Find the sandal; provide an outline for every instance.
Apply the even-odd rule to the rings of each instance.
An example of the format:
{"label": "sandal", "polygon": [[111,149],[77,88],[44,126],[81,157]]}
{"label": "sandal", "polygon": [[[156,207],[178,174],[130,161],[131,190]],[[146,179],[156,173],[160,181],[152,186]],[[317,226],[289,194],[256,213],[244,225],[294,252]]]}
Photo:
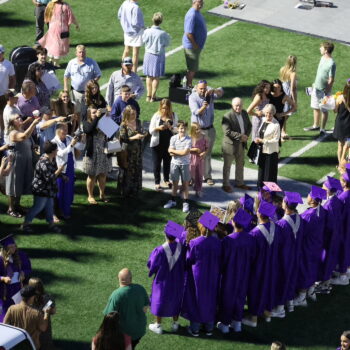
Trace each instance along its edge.
{"label": "sandal", "polygon": [[165,181],[165,185],[170,189],[172,188],[172,183],[168,181]]}
{"label": "sandal", "polygon": [[159,184],[158,184],[156,185],[155,186],[155,191],[159,192],[163,192],[163,190]]}
{"label": "sandal", "polygon": [[53,217],[54,223],[59,223],[60,221],[60,220],[55,214]]}
{"label": "sandal", "polygon": [[147,96],[146,98],[146,102],[151,102],[151,96]]}
{"label": "sandal", "polygon": [[97,205],[98,204],[94,198],[89,198],[87,199],[89,204],[93,205]]}
{"label": "sandal", "polygon": [[107,198],[103,196],[104,197],[100,197],[100,201],[105,202],[103,203],[107,203],[111,201]]}
{"label": "sandal", "polygon": [[12,210],[8,210],[7,212],[7,216],[8,215],[15,218],[22,218],[23,216],[23,215],[17,212]]}

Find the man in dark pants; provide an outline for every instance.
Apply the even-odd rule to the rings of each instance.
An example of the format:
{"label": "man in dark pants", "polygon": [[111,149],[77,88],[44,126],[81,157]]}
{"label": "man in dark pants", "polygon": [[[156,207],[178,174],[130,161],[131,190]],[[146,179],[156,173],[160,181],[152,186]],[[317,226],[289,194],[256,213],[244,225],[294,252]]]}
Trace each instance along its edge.
{"label": "man in dark pants", "polygon": [[146,313],[149,302],[149,298],[146,291],[143,286],[132,283],[132,278],[131,271],[125,267],[119,272],[118,277],[120,287],[113,292],[109,298],[107,305],[103,312],[104,316],[111,312],[116,311],[120,314],[120,325],[123,332],[131,337],[132,341],[132,349],[134,349],[146,332]]}
{"label": "man in dark pants", "polygon": [[46,7],[50,0],[32,0],[33,4],[35,5],[35,9],[34,13],[36,18],[36,37],[35,42],[37,43],[39,39],[43,38],[44,32],[44,15]]}

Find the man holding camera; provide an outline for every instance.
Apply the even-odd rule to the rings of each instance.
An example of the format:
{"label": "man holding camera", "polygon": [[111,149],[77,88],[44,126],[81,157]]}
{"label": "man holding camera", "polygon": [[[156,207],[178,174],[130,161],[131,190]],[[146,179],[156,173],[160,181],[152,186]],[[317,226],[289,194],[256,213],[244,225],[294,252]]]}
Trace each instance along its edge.
{"label": "man holding camera", "polygon": [[189,97],[189,105],[191,112],[191,123],[195,122],[198,123],[203,133],[208,139],[209,144],[207,154],[205,158],[204,175],[204,181],[209,185],[214,185],[214,182],[212,178],[211,155],[216,136],[216,131],[214,127],[214,100],[223,96],[224,92],[222,88],[213,89],[207,85],[207,81],[203,80],[200,80]]}

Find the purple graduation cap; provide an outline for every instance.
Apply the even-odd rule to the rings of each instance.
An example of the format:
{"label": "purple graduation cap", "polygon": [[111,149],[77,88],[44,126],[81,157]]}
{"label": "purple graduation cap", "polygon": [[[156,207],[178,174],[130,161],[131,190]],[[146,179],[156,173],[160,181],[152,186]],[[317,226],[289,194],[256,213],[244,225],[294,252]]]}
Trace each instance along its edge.
{"label": "purple graduation cap", "polygon": [[245,196],[240,198],[239,200],[243,207],[245,209],[251,212],[254,212],[254,199],[250,196],[247,194],[245,194]]}
{"label": "purple graduation cap", "polygon": [[327,176],[327,180],[324,183],[325,187],[326,187],[332,192],[342,191],[342,187],[340,181],[337,179],[333,177]]}
{"label": "purple graduation cap", "polygon": [[169,220],[166,225],[164,229],[164,233],[169,236],[176,238],[180,238],[181,235],[184,230],[185,230],[184,227],[170,220]]}
{"label": "purple graduation cap", "polygon": [[249,225],[252,219],[252,216],[247,213],[246,211],[241,208],[240,207],[233,218],[233,221],[237,224],[238,224],[245,228]]}
{"label": "purple graduation cap", "polygon": [[266,190],[266,187],[269,192],[282,192],[282,189],[274,182],[263,182],[263,184],[266,185],[262,188],[265,190]]}
{"label": "purple graduation cap", "polygon": [[311,188],[310,195],[312,199],[316,200],[321,201],[327,198],[327,192],[323,189],[317,186],[312,185]]}
{"label": "purple graduation cap", "polygon": [[7,246],[12,244],[16,244],[15,242],[12,234],[9,235],[5,237],[0,240],[0,244],[4,247],[8,247]]}
{"label": "purple graduation cap", "polygon": [[303,202],[301,195],[297,192],[293,192],[285,191],[285,195],[284,199],[287,204],[292,205],[298,204],[302,204]]}
{"label": "purple graduation cap", "polygon": [[216,227],[220,220],[220,219],[208,211],[206,211],[199,219],[198,221],[205,227],[212,231]]}
{"label": "purple graduation cap", "polygon": [[350,166],[348,170],[348,168],[346,169],[345,170],[345,171],[342,175],[343,179],[347,182],[350,182]]}
{"label": "purple graduation cap", "polygon": [[258,211],[261,214],[267,217],[271,217],[270,218],[274,217],[275,211],[276,211],[276,207],[272,204],[265,201],[261,201]]}

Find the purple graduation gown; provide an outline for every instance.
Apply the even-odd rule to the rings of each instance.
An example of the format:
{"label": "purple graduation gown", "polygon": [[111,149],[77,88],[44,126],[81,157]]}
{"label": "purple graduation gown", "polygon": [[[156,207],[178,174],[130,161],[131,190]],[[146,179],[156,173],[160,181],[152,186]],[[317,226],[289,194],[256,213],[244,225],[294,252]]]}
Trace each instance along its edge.
{"label": "purple graduation gown", "polygon": [[255,254],[254,238],[246,232],[234,232],[223,239],[222,244],[221,267],[222,275],[219,296],[219,320],[227,326],[232,320],[241,321],[243,316],[244,307],[246,299],[248,284],[252,261],[254,260]]}
{"label": "purple graduation gown", "polygon": [[[248,309],[251,315],[256,316],[262,315],[265,310],[270,311],[275,307],[275,285],[276,275],[278,274],[277,255],[280,238],[280,230],[279,226],[272,222],[269,222],[264,224],[260,224],[249,233],[254,238],[255,244],[255,258],[252,264],[248,287],[247,300],[248,298]],[[265,236],[262,230],[262,226],[270,233]],[[274,232],[272,229],[274,226]]]}
{"label": "purple graduation gown", "polygon": [[278,264],[279,268],[276,283],[276,305],[285,305],[288,300],[294,299],[295,295],[297,278],[300,261],[300,253],[303,236],[303,221],[298,213],[291,215],[285,215],[282,219],[277,222],[277,224],[281,229],[281,243],[278,250]]}
{"label": "purple graduation gown", "polygon": [[342,226],[343,230],[342,231],[342,235],[340,240],[339,253],[339,261],[338,259],[339,267],[339,273],[346,273],[348,267],[350,267],[350,190],[341,193],[338,197],[342,202],[343,204]]}
{"label": "purple graduation gown", "polygon": [[[18,267],[14,262],[10,263],[5,267],[4,262],[2,257],[0,255],[0,277],[12,277],[15,272],[19,272],[23,271],[26,279],[28,279],[32,271],[31,267],[31,263],[27,255],[22,251],[18,250],[19,257],[21,261],[21,268]],[[12,297],[22,288],[21,283],[7,284],[0,282],[0,306],[2,306],[2,312],[0,315],[0,322],[2,322],[9,307],[14,304]]]}
{"label": "purple graduation gown", "polygon": [[221,242],[216,238],[212,236],[207,237],[201,236],[190,241],[189,248],[187,255],[187,273],[185,285],[185,289],[181,315],[185,318],[193,322],[204,323],[214,322],[215,321],[220,271]]}
{"label": "purple graduation gown", "polygon": [[324,233],[324,238],[322,256],[322,262],[320,266],[319,275],[319,280],[323,281],[327,281],[332,277],[332,273],[335,269],[339,259],[339,247],[343,229],[342,224],[343,202],[335,195],[330,198],[327,201],[323,206],[326,211],[326,221]]}
{"label": "purple graduation gown", "polygon": [[179,315],[183,296],[185,267],[185,249],[179,242],[175,241],[166,247],[167,243],[154,249],[149,258],[147,265],[149,269],[149,277],[155,275],[152,285],[152,291],[150,299],[151,313],[160,317],[170,317]]}
{"label": "purple graduation gown", "polygon": [[318,275],[318,271],[322,256],[323,242],[324,233],[326,218],[326,210],[320,205],[315,208],[310,208],[303,212],[301,216],[304,222],[304,236],[302,244],[301,256],[297,286],[298,289],[308,289],[316,282]]}

